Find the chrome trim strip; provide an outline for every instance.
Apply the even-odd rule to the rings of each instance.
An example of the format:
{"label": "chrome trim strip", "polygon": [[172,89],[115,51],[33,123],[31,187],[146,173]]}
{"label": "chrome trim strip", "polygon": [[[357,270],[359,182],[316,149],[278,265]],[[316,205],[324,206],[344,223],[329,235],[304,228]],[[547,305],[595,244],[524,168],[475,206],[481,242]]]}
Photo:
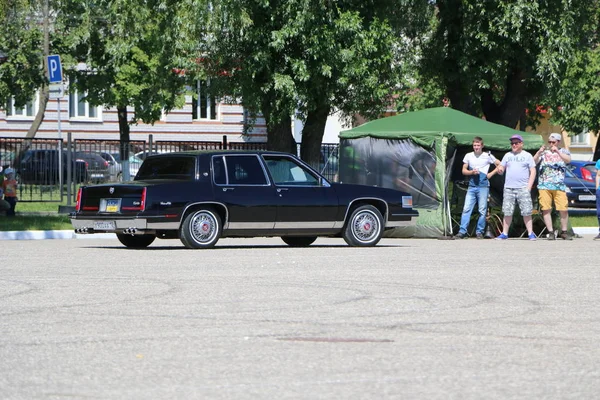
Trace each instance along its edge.
{"label": "chrome trim strip", "polygon": [[388,218],[389,212],[389,207],[386,201],[380,198],[368,197],[361,197],[363,198],[358,198],[351,201],[348,205],[346,209],[344,217],[344,221],[346,221],[349,217],[349,211],[352,207],[353,203],[354,203],[361,200],[373,200],[381,202],[385,205],[385,212],[382,216],[384,221],[384,223],[386,223]]}
{"label": "chrome trim strip", "polygon": [[[191,207],[202,204],[213,205],[222,206],[225,211],[225,219],[226,220],[222,221],[223,227],[225,230],[228,223],[228,221],[229,215],[227,206],[223,203],[214,201],[205,201],[201,202],[196,202],[187,204],[181,213],[181,217],[182,217],[187,214],[187,210]],[[180,224],[182,222],[181,218],[180,220]]]}
{"label": "chrome trim strip", "polygon": [[292,221],[288,222],[275,222],[275,229],[327,229],[334,228],[336,222],[332,221],[309,221],[295,222]]}
{"label": "chrome trim strip", "polygon": [[264,229],[274,229],[274,223],[272,222],[229,222],[226,227],[224,226],[223,230],[243,230]]}
{"label": "chrome trim strip", "polygon": [[148,223],[147,225],[148,229],[154,229],[161,230],[159,229],[168,230],[175,230],[179,229],[180,225],[181,224],[177,221],[175,222],[156,222]]}
{"label": "chrome trim strip", "polygon": [[112,219],[108,218],[98,219],[91,219],[71,219],[72,226],[76,229],[79,228],[86,228],[93,229],[95,222],[114,221],[117,230],[129,228],[144,229],[148,228],[147,219]]}

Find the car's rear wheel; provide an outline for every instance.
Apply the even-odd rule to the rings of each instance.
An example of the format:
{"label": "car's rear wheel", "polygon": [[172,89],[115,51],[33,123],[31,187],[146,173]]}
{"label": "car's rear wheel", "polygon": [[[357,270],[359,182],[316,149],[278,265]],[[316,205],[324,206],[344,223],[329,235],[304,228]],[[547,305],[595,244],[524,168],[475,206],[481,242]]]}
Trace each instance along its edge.
{"label": "car's rear wheel", "polygon": [[315,236],[300,237],[294,236],[284,236],[280,238],[284,241],[283,242],[292,247],[305,247],[310,245],[318,238]]}
{"label": "car's rear wheel", "polygon": [[139,235],[117,234],[118,240],[124,245],[129,248],[135,248],[139,249],[148,247],[152,243],[153,243],[157,236],[151,234]]}
{"label": "car's rear wheel", "polygon": [[347,221],[343,233],[343,237],[347,244],[351,246],[375,246],[380,240],[383,234],[383,218],[378,209],[371,205],[365,205],[357,207],[352,213],[350,217]]}
{"label": "car's rear wheel", "polygon": [[204,208],[190,212],[185,218],[180,228],[180,239],[185,247],[194,249],[205,248],[213,248],[221,236],[222,229],[221,218],[212,208]]}

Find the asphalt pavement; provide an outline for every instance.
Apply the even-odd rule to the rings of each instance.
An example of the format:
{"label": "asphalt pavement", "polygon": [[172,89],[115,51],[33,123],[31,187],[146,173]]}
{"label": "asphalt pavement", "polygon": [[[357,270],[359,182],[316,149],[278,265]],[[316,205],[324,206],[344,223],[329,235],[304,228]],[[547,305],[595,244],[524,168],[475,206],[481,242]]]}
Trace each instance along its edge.
{"label": "asphalt pavement", "polygon": [[598,242],[586,235],[573,241],[483,240],[385,239],[375,248],[351,248],[340,239],[319,239],[309,248],[290,248],[277,238],[224,239],[212,250],[186,250],[178,240],[158,240],[145,250],[126,249],[116,239],[4,241],[0,266],[0,392],[3,399],[517,399],[596,399],[600,390],[600,346]]}

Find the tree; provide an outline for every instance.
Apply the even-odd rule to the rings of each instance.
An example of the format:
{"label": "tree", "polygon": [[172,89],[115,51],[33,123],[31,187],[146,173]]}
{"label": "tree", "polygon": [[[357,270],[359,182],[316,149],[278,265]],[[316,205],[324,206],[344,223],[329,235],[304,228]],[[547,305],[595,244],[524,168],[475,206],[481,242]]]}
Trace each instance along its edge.
{"label": "tree", "polygon": [[[43,66],[43,35],[39,22],[35,17],[41,10],[38,3],[25,0],[6,0],[0,7],[0,48],[6,56],[6,60],[0,64],[0,98],[2,102],[2,108],[7,107],[9,98],[15,107],[23,107],[27,102],[31,101],[38,88],[43,87],[46,81]],[[44,95],[41,96],[43,102]]]}
{"label": "tree", "polygon": [[468,0],[438,0],[430,2],[436,9],[432,33],[423,50],[423,57],[419,69],[424,79],[434,81],[443,88],[453,108],[474,115],[484,114],[487,120],[514,128],[524,115],[526,109],[531,102],[546,97],[561,82],[567,63],[577,49],[584,47],[590,30],[589,18],[596,15],[597,1],[574,2],[559,0],[508,0],[490,1]]}
{"label": "tree", "polygon": [[[295,113],[305,121],[301,151],[302,159],[314,165],[319,164],[320,148],[327,117],[336,110],[341,110],[348,119],[359,113],[369,116],[378,116],[388,105],[398,80],[401,52],[394,27],[403,26],[399,21],[416,12],[407,12],[413,4],[424,4],[418,1],[357,1],[325,2],[313,0],[260,1],[256,0],[232,1],[220,1],[220,8],[216,9],[211,30],[215,32],[209,53],[217,68],[228,73],[221,81],[221,93],[233,93],[241,98],[245,107],[255,113],[261,112],[266,118],[268,135],[268,147],[275,150],[293,151],[290,117]],[[405,32],[413,25],[406,24]]]}
{"label": "tree", "polygon": [[[197,68],[197,60],[200,54],[198,43],[203,38],[199,32],[203,13],[207,8],[206,2],[195,0],[65,0],[56,24],[67,32],[61,43],[65,54],[71,55],[70,64],[85,67],[66,69],[72,86],[85,95],[85,101],[95,106],[115,107],[118,113],[121,153],[124,163],[129,157],[130,125],[140,120],[146,123],[154,123],[166,112],[183,105],[186,82],[181,71],[193,74]],[[133,108],[133,116],[128,116],[128,107]],[[130,170],[124,165],[124,174]]]}
{"label": "tree", "polygon": [[[569,64],[565,78],[557,91],[555,103],[561,106],[553,108],[552,120],[568,131],[578,133],[592,130],[597,136],[600,131],[600,48],[596,47],[577,53]],[[597,141],[594,151],[593,160],[600,159],[600,141]]]}

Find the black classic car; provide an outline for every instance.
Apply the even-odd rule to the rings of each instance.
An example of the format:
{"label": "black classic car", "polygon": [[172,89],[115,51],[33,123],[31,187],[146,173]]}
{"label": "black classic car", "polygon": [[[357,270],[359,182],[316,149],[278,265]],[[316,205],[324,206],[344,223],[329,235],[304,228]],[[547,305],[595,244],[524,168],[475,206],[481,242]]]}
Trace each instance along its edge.
{"label": "black classic car", "polygon": [[114,232],[123,245],[133,248],[148,247],[156,238],[169,239],[180,239],[186,248],[211,248],[223,237],[279,237],[290,246],[308,246],[320,236],[341,237],[351,246],[374,246],[379,242],[385,229],[414,224],[419,212],[412,209],[412,198],[410,194],[390,189],[358,185],[331,183],[302,161],[291,154],[275,152],[221,151],[198,151],[154,155],[145,159],[133,182],[87,186],[79,189],[75,211],[71,215],[71,221],[76,233],[97,233]]}

